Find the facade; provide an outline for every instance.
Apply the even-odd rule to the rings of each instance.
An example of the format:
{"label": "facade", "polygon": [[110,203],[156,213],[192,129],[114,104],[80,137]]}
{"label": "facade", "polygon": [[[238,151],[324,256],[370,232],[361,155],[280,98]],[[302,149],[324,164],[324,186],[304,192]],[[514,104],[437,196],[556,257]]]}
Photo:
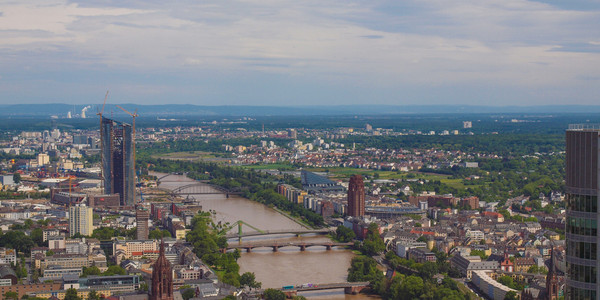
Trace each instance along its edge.
{"label": "facade", "polygon": [[473,271],[472,281],[489,299],[498,300],[503,300],[508,292],[518,292],[498,282],[489,276],[486,271],[477,270],[479,271]]}
{"label": "facade", "polygon": [[599,179],[598,175],[600,171],[599,162],[599,153],[600,127],[588,125],[570,125],[566,133],[566,206],[567,210],[566,217],[566,276],[565,299],[600,299],[600,277],[598,255],[598,244],[600,240],[598,236],[598,220],[600,216],[598,212]]}
{"label": "facade", "polygon": [[165,256],[165,250],[164,243],[165,242],[161,241],[160,250],[159,256],[153,266],[152,277],[151,291],[150,296],[150,300],[174,300],[173,291],[173,276],[172,271],[171,264]]}
{"label": "facade", "polygon": [[83,203],[79,205],[71,206],[69,209],[69,216],[70,214],[69,223],[69,230],[70,236],[74,236],[77,232],[85,236],[91,236],[93,232],[93,209],[84,205]]}
{"label": "facade", "polygon": [[137,235],[137,239],[140,240],[144,240],[148,239],[149,231],[148,223],[149,217],[149,212],[145,210],[137,210],[136,213]]}
{"label": "facade", "polygon": [[348,208],[347,212],[348,216],[357,217],[364,216],[365,212],[365,191],[362,176],[358,175],[353,175],[350,179],[348,190]]}
{"label": "facade", "polygon": [[69,254],[56,254],[45,258],[40,262],[40,267],[43,271],[47,269],[51,266],[54,268],[58,267],[63,268],[72,269],[70,268],[75,268],[90,267],[91,263],[87,255]]}
{"label": "facade", "polygon": [[4,248],[0,248],[0,264],[16,264],[17,259],[16,252],[14,249]]}
{"label": "facade", "polygon": [[119,194],[121,206],[134,206],[135,189],[134,156],[133,133],[131,125],[103,117],[101,117],[101,126],[100,130],[101,140],[102,166],[102,176],[105,194]]}

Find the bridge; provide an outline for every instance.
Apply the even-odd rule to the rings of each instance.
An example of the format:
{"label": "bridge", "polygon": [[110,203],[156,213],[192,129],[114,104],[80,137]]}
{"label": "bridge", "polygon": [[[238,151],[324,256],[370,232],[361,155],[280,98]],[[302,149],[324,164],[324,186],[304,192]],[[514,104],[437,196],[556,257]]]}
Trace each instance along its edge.
{"label": "bridge", "polygon": [[[310,284],[280,288],[276,289],[285,293],[286,297],[290,299],[297,295],[298,292],[305,292],[322,290],[341,289],[343,288],[345,294],[358,294],[364,289],[369,287],[370,282],[345,282],[341,283],[312,284]],[[258,289],[248,292],[244,292],[247,296],[256,298],[261,297],[264,293],[265,289]]]}
{"label": "bridge", "polygon": [[273,252],[277,252],[280,248],[287,247],[296,247],[303,251],[310,247],[324,247],[328,250],[332,250],[333,247],[350,247],[355,244],[351,242],[346,243],[330,242],[291,242],[287,243],[269,242],[261,242],[259,243],[247,244],[229,245],[225,248],[221,249],[222,252],[226,252],[228,250],[239,249],[243,249],[247,252],[252,252],[253,249],[258,248],[272,248]]}
{"label": "bridge", "polygon": [[316,229],[314,230],[283,230],[261,231],[256,231],[240,233],[241,232],[235,233],[230,233],[225,236],[228,238],[233,238],[238,237],[238,238],[254,236],[274,235],[277,234],[294,234],[298,236],[304,234],[316,233],[317,234],[327,234],[333,231],[329,229]]}
{"label": "bridge", "polygon": [[305,285],[297,286],[291,289],[285,289],[281,288],[280,290],[286,293],[286,297],[291,298],[297,295],[298,292],[302,292],[322,290],[338,289],[343,288],[345,294],[357,294],[361,291],[369,286],[370,282],[346,282],[344,283],[331,283],[321,284]]}
{"label": "bridge", "polygon": [[198,182],[190,184],[173,189],[172,192],[179,195],[188,195],[209,194],[236,194],[236,193],[219,186],[206,183]]}

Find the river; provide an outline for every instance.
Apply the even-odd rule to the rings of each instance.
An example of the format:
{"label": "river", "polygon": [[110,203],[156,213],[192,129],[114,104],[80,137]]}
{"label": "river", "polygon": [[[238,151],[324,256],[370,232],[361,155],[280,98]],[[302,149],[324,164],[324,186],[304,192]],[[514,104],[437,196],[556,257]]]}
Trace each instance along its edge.
{"label": "river", "polygon": [[[255,272],[256,280],[261,282],[263,288],[277,288],[287,285],[299,285],[307,283],[326,283],[345,282],[350,262],[354,255],[350,250],[338,248],[328,251],[323,247],[309,247],[305,252],[293,247],[285,247],[274,253],[271,248],[256,248],[250,253],[243,252],[238,262],[240,266],[240,273],[249,272]],[[265,205],[241,197],[233,196],[227,197],[221,194],[212,195],[197,195],[191,196],[201,205],[204,211],[212,210],[216,212],[214,221],[234,223],[240,220],[262,230],[304,229],[301,225]],[[330,240],[326,237],[321,235],[312,234],[299,237],[284,234],[256,237],[247,237],[243,239],[242,244],[254,241],[276,240],[279,244],[302,241],[311,242],[325,242]],[[333,290],[307,293],[300,294],[311,299],[374,299],[364,295],[345,295],[342,290]],[[161,184],[160,188],[174,189],[192,183],[192,180],[182,175],[168,175]],[[255,231],[244,225],[243,231]],[[238,239],[231,239],[229,243],[238,243]],[[237,225],[232,230],[237,232]]]}

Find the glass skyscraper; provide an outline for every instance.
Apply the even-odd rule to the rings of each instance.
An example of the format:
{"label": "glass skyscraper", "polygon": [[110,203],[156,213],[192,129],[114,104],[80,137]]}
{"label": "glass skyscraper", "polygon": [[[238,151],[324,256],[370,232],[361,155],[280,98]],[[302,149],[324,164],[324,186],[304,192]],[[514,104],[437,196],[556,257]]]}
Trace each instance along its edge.
{"label": "glass skyscraper", "polygon": [[132,125],[101,117],[101,126],[100,130],[101,138],[102,164],[102,176],[105,194],[113,194],[118,193],[120,196],[120,206],[134,206],[135,202],[135,189],[134,156]]}
{"label": "glass skyscraper", "polygon": [[599,155],[600,126],[595,126],[587,125],[570,125],[566,133],[566,206],[567,210],[566,223],[566,255],[567,277],[565,291],[566,299],[600,299],[599,286],[600,279],[598,271],[598,245],[600,241],[598,235],[598,207],[600,162]]}

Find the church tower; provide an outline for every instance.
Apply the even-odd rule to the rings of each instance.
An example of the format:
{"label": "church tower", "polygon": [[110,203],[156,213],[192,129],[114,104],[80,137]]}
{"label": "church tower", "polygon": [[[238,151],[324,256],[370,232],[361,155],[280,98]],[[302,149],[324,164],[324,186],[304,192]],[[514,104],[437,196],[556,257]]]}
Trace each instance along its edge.
{"label": "church tower", "polygon": [[170,262],[166,259],[165,252],[164,241],[161,239],[160,251],[157,259],[153,266],[152,277],[152,284],[151,289],[150,300],[173,300],[173,279],[172,270]]}
{"label": "church tower", "polygon": [[555,257],[554,253],[555,249],[553,246],[551,249],[551,255],[548,273],[546,277],[546,284],[547,300],[555,300],[559,299],[559,282],[558,277],[556,273],[554,262]]}

